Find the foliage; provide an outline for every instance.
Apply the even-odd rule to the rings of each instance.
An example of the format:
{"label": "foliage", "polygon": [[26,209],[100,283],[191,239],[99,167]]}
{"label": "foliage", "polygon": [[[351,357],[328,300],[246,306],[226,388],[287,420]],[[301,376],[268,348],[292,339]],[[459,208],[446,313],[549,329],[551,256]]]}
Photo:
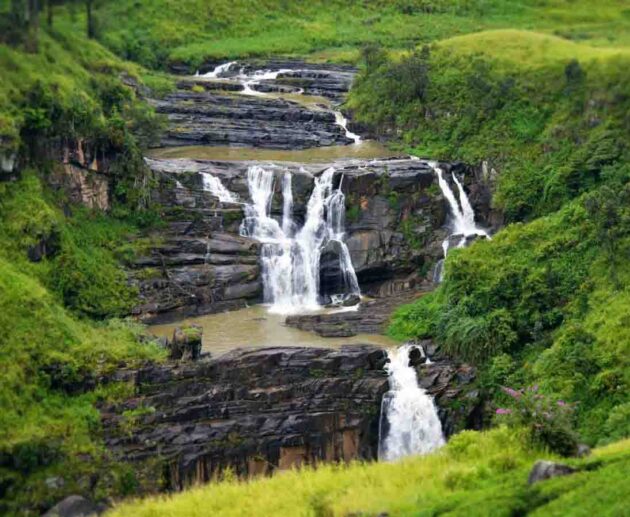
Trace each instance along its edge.
{"label": "foliage", "polygon": [[[630,464],[630,445],[627,441],[594,451],[592,459],[570,461],[580,473],[528,486],[527,475],[536,459],[550,456],[543,452],[523,446],[518,432],[503,427],[486,433],[464,432],[453,437],[443,450],[429,455],[391,463],[356,463],[349,466],[323,465],[318,468],[279,473],[272,477],[246,481],[228,480],[189,490],[182,494],[152,498],[120,505],[111,512],[111,517],[130,515],[141,517],[148,516],[195,517],[204,515],[299,516],[326,515],[330,516],[387,514],[392,515],[470,515],[474,516],[535,514],[540,515],[614,515],[623,513],[625,501],[622,495],[628,484],[624,471]],[[597,486],[596,498],[593,490]]]}
{"label": "foliage", "polygon": [[538,386],[534,385],[525,389],[519,390],[502,386],[502,390],[510,399],[509,404],[510,408],[498,408],[495,413],[501,420],[505,419],[513,426],[517,428],[527,428],[534,443],[562,456],[572,456],[577,453],[578,445],[577,437],[572,428],[573,407],[562,400],[555,400],[539,392]]}
{"label": "foliage", "polygon": [[[628,18],[624,16],[618,0],[603,0],[594,11],[590,2],[583,0],[573,2],[524,0],[509,2],[501,0],[461,0],[454,2],[439,0],[370,0],[359,2],[347,2],[339,0],[316,0],[308,3],[282,0],[197,0],[137,2],[130,0],[103,3],[98,10],[102,42],[119,55],[152,68],[161,68],[171,63],[187,63],[192,71],[204,61],[284,54],[313,54],[323,59],[349,59],[355,61],[361,48],[368,44],[400,49],[456,35],[503,27],[534,27],[551,32],[562,28],[564,38],[588,39],[596,45],[612,45],[628,41]],[[83,26],[85,20],[78,18],[77,23]]]}
{"label": "foliage", "polygon": [[556,37],[526,31],[498,30],[451,38],[387,60],[374,69],[374,63],[366,64],[351,95],[349,105],[358,120],[369,125],[377,132],[388,134],[402,130],[404,142],[420,155],[446,159],[460,159],[473,163],[485,160],[500,171],[495,202],[510,221],[526,220],[555,211],[566,202],[603,183],[627,181],[629,169],[626,164],[629,156],[627,115],[630,99],[624,93],[630,85],[630,52],[625,49],[608,49],[570,42]]}
{"label": "foliage", "polygon": [[[115,385],[101,386],[98,381],[119,365],[121,361],[133,363],[163,356],[154,344],[141,344],[142,327],[113,318],[96,324],[80,317],[86,315],[100,319],[127,313],[133,296],[117,260],[118,247],[126,244],[126,238],[133,226],[76,207],[72,217],[63,214],[34,171],[27,171],[19,181],[0,185],[0,327],[6,330],[0,338],[0,406],[3,410],[0,420],[0,513],[9,514],[20,512],[37,514],[64,495],[74,492],[103,495],[116,492],[118,466],[112,464],[99,440],[100,417],[93,404],[126,393]],[[46,251],[33,262],[28,259],[29,251],[46,241]],[[49,486],[44,482],[51,477],[63,478],[63,486]],[[93,488],[84,484],[100,470],[110,472],[96,477]]]}
{"label": "foliage", "polygon": [[[408,97],[396,91],[405,71],[419,70],[421,49],[383,59],[374,71],[366,64],[349,102],[359,119],[389,134],[397,132],[415,154],[478,163],[485,160],[498,171],[494,207],[502,210],[509,224],[489,241],[481,241],[464,250],[452,250],[446,262],[444,281],[436,292],[395,313],[389,333],[400,339],[434,337],[447,353],[478,364],[487,396],[500,399],[499,384],[539,384],[542,391],[578,404],[574,417],[580,434],[592,444],[627,435],[623,409],[628,402],[628,338],[621,314],[628,309],[627,295],[630,273],[625,258],[630,254],[628,196],[629,127],[626,119],[630,108],[628,63],[630,56],[626,48],[605,48],[538,33],[502,29],[442,40],[424,51],[423,88]],[[609,416],[624,429],[618,432],[606,423]]]}

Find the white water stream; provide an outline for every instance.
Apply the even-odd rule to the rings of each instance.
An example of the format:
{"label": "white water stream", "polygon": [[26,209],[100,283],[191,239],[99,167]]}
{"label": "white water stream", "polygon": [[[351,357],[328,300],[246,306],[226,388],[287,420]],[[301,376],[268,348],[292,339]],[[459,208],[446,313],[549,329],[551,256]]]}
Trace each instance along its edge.
{"label": "white water stream", "polygon": [[201,172],[204,192],[205,191],[209,192],[223,202],[235,203],[239,201],[237,195],[229,191],[222,183],[220,179],[208,173]]}
{"label": "white water stream", "polygon": [[409,366],[409,353],[416,346],[412,345],[403,345],[398,348],[388,352],[389,362],[386,367],[389,377],[390,390],[385,394],[382,401],[378,456],[380,460],[390,461],[411,455],[426,454],[442,446],[445,442],[440,421],[432,397],[423,389],[418,386],[417,376],[414,367]]}
{"label": "white water stream", "polygon": [[339,253],[339,265],[345,292],[337,294],[360,294],[358,282],[344,238],[345,197],[339,188],[333,189],[334,168],[329,168],[314,180],[314,187],[307,205],[307,212],[303,226],[299,228],[293,218],[292,209],[293,203],[291,173],[285,172],[282,178],[283,206],[282,225],[270,215],[276,177],[272,168],[256,165],[249,167],[247,178],[251,202],[245,205],[245,218],[241,226],[241,234],[262,242],[262,264],[265,302],[271,304],[270,312],[284,314],[291,314],[320,309],[320,260],[323,249],[330,243],[334,243]]}
{"label": "white water stream", "polygon": [[[473,236],[477,236],[490,239],[488,232],[477,225],[475,221],[475,213],[461,182],[453,172],[452,178],[457,188],[459,202],[449,184],[444,177],[444,171],[434,162],[430,162],[437,176],[439,186],[448,203],[452,221],[452,233],[443,241],[442,245],[445,259],[450,246],[450,241],[453,236],[461,236],[456,248],[460,248],[465,246],[468,239]],[[434,281],[439,283],[443,277],[443,258],[436,266],[434,273]]]}

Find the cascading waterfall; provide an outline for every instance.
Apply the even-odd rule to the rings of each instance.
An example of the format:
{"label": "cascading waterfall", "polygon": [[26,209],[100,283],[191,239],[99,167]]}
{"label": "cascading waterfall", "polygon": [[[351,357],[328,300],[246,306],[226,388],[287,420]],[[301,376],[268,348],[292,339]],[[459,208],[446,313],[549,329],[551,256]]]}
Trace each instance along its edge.
{"label": "cascading waterfall", "polygon": [[426,391],[418,386],[416,371],[409,363],[409,353],[416,346],[412,345],[403,345],[397,349],[388,351],[389,363],[385,366],[389,377],[390,389],[384,396],[382,401],[378,456],[380,460],[390,461],[411,455],[426,454],[442,446],[445,442],[440,421],[432,397],[428,395]]}
{"label": "cascading waterfall", "polygon": [[[226,78],[240,83],[243,87],[242,94],[253,96],[266,96],[266,93],[258,91],[254,87],[265,80],[276,80],[280,74],[294,72],[298,70],[287,69],[271,70],[256,70],[252,72],[246,72],[245,68],[241,68],[237,75],[231,74]],[[221,78],[237,65],[237,61],[233,61],[219,65],[213,70],[205,74],[200,74],[198,71],[194,76],[209,79]],[[356,144],[361,142],[361,137],[357,134],[350,131],[347,126],[348,121],[340,111],[336,110],[329,110],[335,115],[335,123],[343,129],[346,137],[352,140]],[[303,94],[304,90],[300,88],[296,93]]]}
{"label": "cascading waterfall", "polygon": [[360,295],[360,289],[347,247],[343,241],[344,231],[345,198],[340,189],[333,189],[334,168],[329,168],[314,180],[314,187],[307,205],[307,212],[303,226],[298,231],[292,216],[291,174],[286,171],[283,177],[283,205],[282,226],[271,215],[271,206],[274,190],[275,175],[272,169],[256,165],[249,168],[247,177],[251,202],[245,205],[245,218],[241,226],[241,234],[254,238],[262,243],[262,261],[265,301],[271,304],[270,311],[285,314],[319,309],[320,260],[322,249],[329,243],[334,242],[339,250],[340,269],[346,293]]}
{"label": "cascading waterfall", "polygon": [[237,195],[231,192],[221,183],[220,179],[208,173],[202,172],[203,189],[218,198],[222,202],[236,203],[239,201]]}
{"label": "cascading waterfall", "polygon": [[290,173],[286,172],[283,177],[282,191],[283,201],[282,230],[285,236],[290,238],[294,232],[294,225],[292,216],[293,206],[292,181],[292,176]]}
{"label": "cascading waterfall", "polygon": [[[478,226],[475,221],[475,214],[471,204],[462,184],[453,172],[452,177],[458,191],[459,203],[449,184],[444,177],[444,171],[434,162],[430,163],[436,173],[439,186],[449,205],[450,212],[452,216],[453,233],[443,241],[442,245],[445,259],[450,246],[450,240],[452,236],[461,236],[457,246],[459,248],[465,246],[468,238],[472,236],[478,236],[490,239],[490,237],[486,231]],[[435,282],[440,283],[444,273],[443,269],[444,259],[441,259],[436,265],[433,276]]]}
{"label": "cascading waterfall", "polygon": [[244,74],[242,70],[237,79],[243,83],[243,89],[242,93],[246,95],[265,96],[265,92],[259,92],[252,87],[259,84],[265,80],[272,80],[277,79],[278,76],[283,73],[291,72],[291,69],[281,69],[276,71],[266,70],[257,70],[250,74]]}
{"label": "cascading waterfall", "polygon": [[352,139],[355,144],[361,142],[361,137],[358,135],[350,131],[347,127],[348,121],[340,111],[333,111],[335,118],[336,124],[340,126],[344,131],[346,137]]}
{"label": "cascading waterfall", "polygon": [[238,62],[234,61],[221,64],[216,67],[211,71],[204,74],[200,74],[198,70],[195,75],[196,77],[211,78],[220,78],[232,68]]}

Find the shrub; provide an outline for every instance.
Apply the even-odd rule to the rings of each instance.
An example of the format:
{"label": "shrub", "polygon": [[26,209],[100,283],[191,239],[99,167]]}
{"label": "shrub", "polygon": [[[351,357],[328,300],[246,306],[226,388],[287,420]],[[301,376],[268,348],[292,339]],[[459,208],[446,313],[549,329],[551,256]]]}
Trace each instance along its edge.
{"label": "shrub", "polygon": [[525,427],[529,430],[532,441],[537,445],[541,445],[556,453],[566,456],[576,455],[578,444],[577,436],[572,428],[571,421],[574,407],[561,400],[556,400],[540,393],[536,385],[522,390],[517,390],[507,387],[503,387],[503,392],[511,399],[510,408],[497,408],[496,415],[502,419],[506,419],[513,427]]}

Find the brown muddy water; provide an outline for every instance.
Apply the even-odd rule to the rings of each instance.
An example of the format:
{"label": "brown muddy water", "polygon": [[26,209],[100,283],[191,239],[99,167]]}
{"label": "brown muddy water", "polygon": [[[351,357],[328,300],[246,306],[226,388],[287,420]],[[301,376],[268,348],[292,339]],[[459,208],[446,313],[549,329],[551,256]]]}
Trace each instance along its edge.
{"label": "brown muddy water", "polygon": [[369,140],[354,144],[339,146],[333,146],[313,148],[301,150],[280,150],[244,147],[216,146],[186,146],[162,148],[150,150],[147,155],[150,159],[172,159],[181,158],[207,160],[247,161],[261,161],[311,163],[327,163],[342,159],[375,159],[393,157],[402,155],[402,153],[389,150],[378,142]]}
{"label": "brown muddy water", "polygon": [[289,327],[284,325],[285,316],[269,313],[264,305],[257,305],[245,309],[234,311],[191,318],[172,323],[149,326],[149,332],[160,337],[171,337],[175,328],[187,324],[194,323],[203,327],[203,352],[210,352],[214,357],[238,348],[243,347],[261,348],[276,346],[336,348],[346,344],[370,344],[383,347],[389,347],[398,346],[395,341],[383,335],[362,334],[347,338],[324,338],[312,333]]}

